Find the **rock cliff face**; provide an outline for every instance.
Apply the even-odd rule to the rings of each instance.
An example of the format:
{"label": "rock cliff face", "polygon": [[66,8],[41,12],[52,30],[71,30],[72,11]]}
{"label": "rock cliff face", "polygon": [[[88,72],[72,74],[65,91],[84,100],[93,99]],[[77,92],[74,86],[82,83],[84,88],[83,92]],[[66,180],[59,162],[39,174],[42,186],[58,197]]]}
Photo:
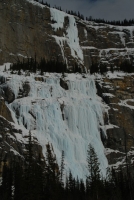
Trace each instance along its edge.
{"label": "rock cliff face", "polygon": [[34,57],[36,53],[38,61],[42,56],[49,60],[50,59],[57,59],[64,61],[71,67],[74,65],[74,62],[78,62],[80,66],[85,66],[88,70],[93,62],[104,62],[108,64],[118,64],[125,58],[129,58],[132,62],[134,54],[134,43],[133,39],[134,35],[134,27],[121,27],[102,24],[97,24],[93,22],[88,22],[81,20],[78,18],[52,8],[49,8],[38,3],[32,0],[12,0],[8,1],[4,0],[0,2],[0,63],[8,62],[12,62],[16,61],[18,56],[19,59],[29,57]]}
{"label": "rock cliff face", "polygon": [[[9,164],[13,163],[15,159],[17,162],[21,162],[23,163],[27,156],[28,148],[28,134],[26,134],[24,130],[20,129],[13,124],[12,124],[7,120],[0,116],[0,176],[3,169],[3,165],[5,161]],[[34,159],[38,159],[39,155],[40,155],[43,160],[44,157],[42,153],[42,148],[40,144],[38,142],[36,138],[32,136],[32,146],[34,154]]]}
{"label": "rock cliff face", "polygon": [[13,122],[13,121],[10,111],[7,107],[5,103],[4,99],[0,99],[0,116],[2,116],[6,119],[11,122]]}
{"label": "rock cliff face", "polygon": [[[45,145],[41,139],[45,137],[44,141],[51,139],[51,141],[56,143],[55,150],[60,159],[60,152],[63,147],[69,147],[73,149],[70,154],[77,160],[82,158],[86,153],[87,138],[94,143],[94,138],[89,137],[96,131],[96,141],[100,140],[99,130],[102,134],[105,148],[105,153],[110,164],[118,168],[120,164],[125,165],[126,149],[128,152],[129,163],[133,164],[134,144],[134,74],[129,75],[124,73],[108,73],[102,76],[96,75],[92,81],[88,79],[88,76],[77,76],[67,80],[66,77],[48,77],[36,76],[29,81],[30,77],[25,77],[19,78],[6,73],[0,77],[0,116],[0,150],[1,160],[7,156],[10,161],[14,156],[23,158],[26,154],[28,130],[32,128],[33,132],[38,129],[41,134],[37,134],[34,143],[35,157],[38,157],[38,152],[42,152]],[[37,60],[45,56],[46,60],[57,59],[67,63],[68,67],[73,67],[76,61],[84,70],[89,68],[94,63],[106,63],[107,66],[120,64],[123,59],[128,59],[133,63],[134,53],[134,27],[121,27],[83,21],[78,18],[52,8],[44,6],[32,0],[2,0],[0,3],[0,64],[8,62],[14,62],[20,59],[37,56]],[[101,117],[102,111],[98,106],[98,102],[94,85],[94,80],[96,80],[96,85],[99,96],[103,99],[102,103],[105,109],[104,116],[105,125]],[[56,123],[50,123],[49,118],[51,115],[54,121],[56,113],[58,115],[60,124]],[[76,149],[78,146],[76,142],[80,143],[84,142],[81,152],[77,156]],[[67,136],[66,141],[61,141],[62,136],[58,138],[59,131],[63,133]],[[90,118],[89,122],[83,122],[87,125],[80,124],[84,117],[87,119]],[[102,168],[107,165],[104,158],[101,164]],[[81,177],[83,177],[83,165],[79,166],[81,173]],[[96,130],[91,126],[96,119]],[[42,126],[44,119],[48,120],[46,125]],[[36,141],[37,137],[41,141],[42,146]],[[49,135],[42,136],[43,131]],[[57,138],[51,134],[55,131]],[[105,127],[107,134],[107,140],[105,137]],[[71,141],[66,133],[70,134]],[[95,101],[95,105],[93,104],[92,97]],[[91,135],[87,132],[91,129]],[[75,171],[75,165],[71,167]],[[90,111],[88,114],[87,110],[87,106]],[[47,110],[43,111],[45,105]],[[36,122],[38,116],[38,125]],[[77,139],[74,136],[79,135]],[[72,147],[74,143],[76,146]],[[69,162],[73,165],[71,160]]]}
{"label": "rock cliff face", "polygon": [[133,149],[134,145],[134,91],[134,74],[128,75],[130,74],[118,73],[108,73],[107,75],[97,79],[97,83],[96,84],[98,89],[98,93],[102,98],[104,102],[108,105],[107,109],[107,113],[105,118],[105,122],[107,130],[107,134],[108,138],[105,144],[105,147],[112,149],[111,152],[108,148],[107,151],[107,156],[109,160],[109,164],[116,164],[118,161],[118,166],[125,163],[125,159],[126,153],[125,155],[126,150],[128,153],[129,161],[132,165],[133,161],[133,157],[134,153]]}

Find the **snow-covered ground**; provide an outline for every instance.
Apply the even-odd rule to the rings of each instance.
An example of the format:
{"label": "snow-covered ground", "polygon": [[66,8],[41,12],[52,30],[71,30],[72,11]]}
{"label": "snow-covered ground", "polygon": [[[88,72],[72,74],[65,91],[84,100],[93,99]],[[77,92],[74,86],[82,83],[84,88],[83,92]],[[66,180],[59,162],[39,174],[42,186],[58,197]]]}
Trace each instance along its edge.
{"label": "snow-covered ground", "polygon": [[[60,162],[62,149],[65,153],[65,166],[67,174],[69,170],[69,168],[74,176],[85,179],[87,172],[87,150],[89,142],[94,147],[99,159],[102,174],[105,175],[106,169],[108,165],[104,152],[104,148],[100,136],[100,126],[103,130],[104,135],[105,133],[105,128],[103,120],[103,113],[101,101],[96,94],[96,88],[94,78],[94,76],[86,75],[84,79],[81,74],[65,74],[65,78],[62,79],[67,83],[69,89],[67,91],[60,86],[60,79],[62,75],[54,73],[53,74],[45,73],[44,76],[36,75],[24,76],[26,75],[13,75],[8,72],[2,72],[1,70],[0,75],[8,79],[7,83],[11,88],[15,95],[15,100],[7,106],[11,109],[16,126],[26,130],[31,130],[32,134],[36,137],[43,148],[43,153],[45,156],[46,149],[46,145],[48,142],[52,144],[55,153],[59,164]],[[20,89],[23,90],[24,83],[26,83],[31,87],[27,97],[20,97]],[[35,81],[41,77],[44,78],[39,81]]]}

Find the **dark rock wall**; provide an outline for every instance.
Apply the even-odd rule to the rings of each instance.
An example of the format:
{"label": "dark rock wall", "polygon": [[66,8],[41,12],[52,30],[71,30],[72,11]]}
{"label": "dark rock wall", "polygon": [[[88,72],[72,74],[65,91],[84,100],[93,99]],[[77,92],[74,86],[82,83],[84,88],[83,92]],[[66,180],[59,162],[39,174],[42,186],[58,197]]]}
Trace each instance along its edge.
{"label": "dark rock wall", "polygon": [[[100,80],[97,81],[97,87],[99,96],[101,96],[104,102],[109,106],[108,110],[107,117],[105,117],[105,125],[112,124],[113,128],[109,126],[107,130],[107,134],[108,138],[105,144],[105,147],[110,149],[115,150],[114,152],[109,153],[107,157],[110,163],[114,164],[124,158],[123,155],[127,149],[127,152],[133,152],[134,142],[134,75],[125,75],[123,76],[119,76],[114,78],[105,77],[105,76]],[[134,163],[131,161],[133,153],[132,154],[128,153],[130,157],[130,163]],[[119,151],[117,153],[115,151],[117,151]]]}
{"label": "dark rock wall", "polygon": [[[27,157],[28,147],[28,136],[24,136],[24,134],[21,129],[16,129],[11,123],[2,117],[0,115],[0,176],[3,168],[3,162],[5,162],[6,161],[9,165],[13,163],[15,159],[18,162],[24,162],[26,157]],[[34,153],[34,158],[37,159],[38,159],[40,154],[41,158],[44,158],[42,152],[42,147],[38,144],[37,140],[33,137],[32,138],[32,149]]]}
{"label": "dark rock wall", "polygon": [[[75,62],[81,63],[77,58],[72,57],[70,48],[66,41],[64,43],[61,51],[61,47],[57,43],[54,37],[55,36],[67,39],[67,35],[66,31],[69,25],[69,20],[65,13],[63,28],[58,29],[54,30],[51,25],[55,23],[51,18],[50,9],[47,7],[43,7],[36,3],[33,4],[26,0],[9,0],[11,1],[2,0],[0,3],[0,64],[3,64],[5,62],[14,62],[24,57],[34,57],[35,53],[39,61],[42,56],[49,60],[52,59],[58,59],[62,61],[64,60],[63,58],[62,51],[63,51],[66,58],[69,66],[73,66]],[[97,24],[93,22],[89,22],[83,21],[76,17],[76,22],[78,31],[80,47],[83,51],[84,59],[83,66],[86,66],[88,70],[93,62],[100,62],[107,61],[111,63],[120,63],[122,59],[127,58],[133,59],[134,52],[133,48],[134,48],[133,36],[134,32],[130,28],[122,27],[111,26],[103,24]]]}
{"label": "dark rock wall", "polygon": [[13,122],[13,121],[10,110],[8,108],[5,103],[4,99],[0,99],[0,116],[4,117],[6,119],[11,122]]}
{"label": "dark rock wall", "polygon": [[0,2],[0,8],[1,12],[0,13],[0,49],[2,50],[0,53],[0,61],[1,63],[6,62],[13,62],[17,60],[17,56],[21,58],[21,54],[23,56],[34,57],[36,52],[37,57],[38,61],[41,57],[46,57],[44,58],[49,59],[55,57],[55,52],[60,53],[60,49],[56,42],[55,43],[55,39],[51,37],[52,33],[50,14],[50,10],[47,8],[43,8],[34,5],[25,0],[12,0],[8,1],[4,0]]}

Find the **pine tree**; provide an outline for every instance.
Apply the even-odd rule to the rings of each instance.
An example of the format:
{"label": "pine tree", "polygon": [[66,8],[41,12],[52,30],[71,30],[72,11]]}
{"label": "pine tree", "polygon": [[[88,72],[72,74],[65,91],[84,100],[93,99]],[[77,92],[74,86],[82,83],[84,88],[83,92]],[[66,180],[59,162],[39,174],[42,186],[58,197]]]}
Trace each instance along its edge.
{"label": "pine tree", "polygon": [[5,67],[4,71],[6,72],[7,71],[6,68],[6,64]]}
{"label": "pine tree", "polygon": [[105,193],[105,197],[107,200],[110,196],[111,198],[112,199],[116,199],[114,198],[115,196],[115,189],[116,191],[115,184],[115,180],[112,174],[112,170],[109,168],[107,168],[106,179],[105,177],[104,185]]}
{"label": "pine tree", "polygon": [[35,56],[33,66],[33,72],[36,73],[37,67],[36,54],[35,52]]}
{"label": "pine tree", "polygon": [[64,168],[64,164],[65,166],[64,161],[64,151],[62,151],[61,161],[60,172],[60,182],[63,186],[63,182]]}
{"label": "pine tree", "polygon": [[100,172],[98,159],[95,151],[93,147],[90,144],[88,145],[87,156],[88,169],[89,175],[87,177],[87,183],[89,183],[90,191],[93,196],[94,199],[98,199],[99,197],[98,198],[99,194],[99,187],[101,182],[100,179]]}
{"label": "pine tree", "polygon": [[87,155],[88,169],[88,170],[90,174],[89,177],[88,175],[89,180],[93,181],[95,180],[99,180],[100,178],[100,172],[98,159],[95,151],[93,147],[89,144],[88,146]]}
{"label": "pine tree", "polygon": [[100,64],[96,63],[92,63],[92,65],[90,67],[90,72],[91,74],[96,73],[100,72],[99,71],[99,69],[98,65]]}
{"label": "pine tree", "polygon": [[85,198],[85,186],[83,180],[81,178],[80,183],[80,199],[84,200]]}
{"label": "pine tree", "polygon": [[72,194],[74,186],[73,180],[73,177],[71,171],[69,173],[68,184],[69,193],[70,191]]}
{"label": "pine tree", "polygon": [[3,171],[2,176],[2,200],[7,200],[7,199],[11,200],[12,198],[12,187],[13,183],[12,174],[12,170],[8,167],[7,162],[8,161],[4,161]]}
{"label": "pine tree", "polygon": [[48,143],[46,147],[47,148],[46,155],[46,163],[45,168],[46,184],[45,182],[46,188],[46,195],[48,198],[49,199],[47,200],[52,199],[56,197],[56,193],[58,189],[60,184],[58,183],[60,183],[59,178],[59,169],[57,164],[56,157],[52,152],[52,150],[49,143]]}
{"label": "pine tree", "polygon": [[44,167],[44,161],[42,161],[40,153],[39,156],[37,160],[37,164],[35,166],[35,175],[36,187],[36,191],[35,196],[36,198],[34,199],[38,200],[42,200],[45,199],[44,187],[45,179],[43,165]]}
{"label": "pine tree", "polygon": [[17,200],[22,198],[23,197],[24,187],[23,188],[24,184],[24,175],[23,166],[21,162],[19,163],[14,161],[13,165],[13,169],[14,185],[14,200]]}
{"label": "pine tree", "polygon": [[28,198],[29,200],[33,200],[35,199],[36,187],[35,172],[35,163],[33,159],[33,153],[32,148],[33,144],[32,143],[32,138],[31,133],[29,130],[28,143],[28,150],[27,155],[25,168],[24,175],[24,180],[25,184],[24,188],[25,186],[24,192],[25,198]]}

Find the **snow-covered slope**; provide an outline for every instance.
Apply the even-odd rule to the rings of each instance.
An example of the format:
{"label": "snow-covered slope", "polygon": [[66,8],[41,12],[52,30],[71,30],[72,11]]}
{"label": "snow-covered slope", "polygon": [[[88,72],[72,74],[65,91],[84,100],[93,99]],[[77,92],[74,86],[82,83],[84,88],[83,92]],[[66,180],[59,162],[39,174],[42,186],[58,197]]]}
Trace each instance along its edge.
{"label": "snow-covered slope", "polygon": [[[46,145],[48,142],[52,145],[57,157],[58,163],[60,163],[62,149],[65,153],[65,161],[66,173],[69,173],[69,168],[75,177],[83,178],[85,179],[87,171],[87,161],[86,163],[88,143],[89,143],[94,147],[99,159],[102,174],[105,175],[107,165],[107,160],[104,154],[104,149],[100,135],[100,124],[103,129],[103,133],[105,137],[105,132],[103,119],[102,106],[100,100],[96,94],[96,90],[94,78],[88,75],[83,78],[82,75],[76,74],[67,74],[64,79],[61,74],[50,74],[46,73],[43,77],[37,75],[23,76],[13,75],[1,72],[1,75],[8,78],[7,84],[10,86],[15,95],[15,100],[10,104],[8,106],[12,112],[12,115],[15,122],[23,129],[31,130],[32,134],[36,137],[43,148],[43,153],[45,156],[46,149]],[[60,77],[68,86],[68,90],[66,90],[60,86]],[[29,93],[23,97],[24,90],[24,86],[30,88]]]}

